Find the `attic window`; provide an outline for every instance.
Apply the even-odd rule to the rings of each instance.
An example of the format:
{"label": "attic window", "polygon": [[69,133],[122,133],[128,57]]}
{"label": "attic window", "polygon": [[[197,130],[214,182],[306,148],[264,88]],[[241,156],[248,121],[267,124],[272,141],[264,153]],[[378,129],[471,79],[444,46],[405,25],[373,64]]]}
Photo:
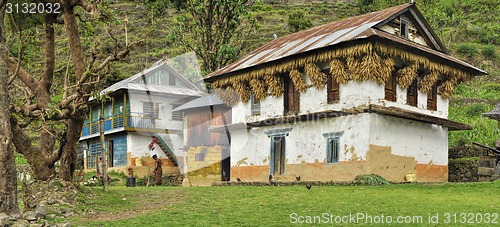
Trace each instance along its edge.
{"label": "attic window", "polygon": [[407,28],[409,28],[408,21],[402,18],[400,20],[400,36],[405,37],[403,38],[408,38],[409,29]]}

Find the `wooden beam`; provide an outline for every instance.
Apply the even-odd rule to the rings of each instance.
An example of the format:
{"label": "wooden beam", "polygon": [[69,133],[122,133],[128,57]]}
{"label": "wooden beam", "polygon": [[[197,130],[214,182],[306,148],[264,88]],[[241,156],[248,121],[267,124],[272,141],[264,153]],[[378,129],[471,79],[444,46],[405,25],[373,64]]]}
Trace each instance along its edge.
{"label": "wooden beam", "polygon": [[470,130],[474,128],[470,125],[453,121],[443,118],[436,117],[428,115],[407,110],[395,107],[386,107],[373,104],[369,106],[369,112],[402,118],[410,120],[418,121],[426,123],[430,123],[446,127],[451,131],[456,130]]}

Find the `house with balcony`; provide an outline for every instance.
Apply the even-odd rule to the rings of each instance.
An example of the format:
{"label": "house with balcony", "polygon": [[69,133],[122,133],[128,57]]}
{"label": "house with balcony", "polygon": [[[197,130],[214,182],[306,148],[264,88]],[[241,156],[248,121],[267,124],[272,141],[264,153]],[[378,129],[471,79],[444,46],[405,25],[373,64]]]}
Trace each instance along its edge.
{"label": "house with balcony", "polygon": [[472,126],[448,120],[448,103],[454,88],[462,82],[487,73],[482,70],[451,56],[414,4],[409,3],[315,27],[275,39],[231,64],[212,73],[204,80],[212,85],[223,102],[232,106],[231,124],[208,128],[213,132],[230,131],[230,181],[268,181],[270,175],[278,181],[352,181],[358,174],[378,174],[391,181],[403,182],[407,174],[414,173],[418,182],[442,182],[448,180],[448,132],[452,130],[468,130]]}
{"label": "house with balcony", "polygon": [[192,83],[185,79],[163,61],[159,61],[149,68],[126,79],[116,83],[100,92],[102,98],[91,100],[89,111],[83,127],[80,144],[84,152],[84,163],[85,169],[95,169],[101,152],[100,133],[100,123],[99,118],[102,114],[105,139],[105,143],[108,153],[108,166],[112,168],[121,169],[127,166],[141,166],[151,164],[151,156],[155,154],[163,160],[164,172],[179,172],[182,167],[182,153],[180,149],[183,145],[183,118],[182,114],[172,112],[173,109],[189,101],[207,94]]}

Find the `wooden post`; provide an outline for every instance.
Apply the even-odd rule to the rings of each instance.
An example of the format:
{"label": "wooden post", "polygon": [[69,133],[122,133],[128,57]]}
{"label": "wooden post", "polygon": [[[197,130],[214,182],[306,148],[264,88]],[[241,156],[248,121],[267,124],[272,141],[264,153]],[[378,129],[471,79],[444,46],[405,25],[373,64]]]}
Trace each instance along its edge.
{"label": "wooden post", "polygon": [[101,113],[99,118],[100,122],[100,137],[101,147],[102,167],[102,180],[104,191],[108,192],[108,184],[107,165],[107,153],[105,147],[104,125],[104,119],[102,114]]}
{"label": "wooden post", "polygon": [[123,126],[126,127],[128,126],[127,107],[127,96],[125,92],[124,94],[123,110]]}

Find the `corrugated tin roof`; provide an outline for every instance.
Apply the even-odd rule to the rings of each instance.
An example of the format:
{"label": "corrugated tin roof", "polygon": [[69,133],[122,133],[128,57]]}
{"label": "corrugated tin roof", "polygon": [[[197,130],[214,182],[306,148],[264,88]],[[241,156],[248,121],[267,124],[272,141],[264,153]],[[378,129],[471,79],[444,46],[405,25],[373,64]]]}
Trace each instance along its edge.
{"label": "corrugated tin roof", "polygon": [[408,40],[395,35],[390,34],[376,29],[370,28],[372,29],[367,30],[366,33],[370,33],[374,35],[394,41],[420,50],[440,57],[442,58],[473,69],[480,72],[484,74],[486,74],[486,72],[468,63],[444,53],[443,52],[437,51],[427,47]]}
{"label": "corrugated tin roof", "polygon": [[[144,91],[160,93],[167,94],[189,96],[203,96],[207,94],[201,90],[193,84],[179,75],[170,67],[169,67],[165,61],[158,61],[151,67],[126,79],[120,81],[112,85],[101,91],[101,94],[118,91],[118,90],[122,89],[140,91]],[[175,73],[176,77],[183,81],[189,88],[183,88],[166,85],[162,85],[146,84],[142,81],[141,77],[161,68],[164,67],[171,73]]]}
{"label": "corrugated tin roof", "polygon": [[[418,11],[412,2],[379,11],[357,16],[315,27],[278,38],[258,48],[239,60],[208,75],[207,79],[211,81],[211,77],[216,77],[220,75],[231,73],[280,59],[306,52],[330,46],[349,41],[375,36],[380,36],[386,38],[392,38],[397,37],[381,31],[375,31],[374,27],[382,22],[387,20],[394,16],[406,12],[410,7],[414,7],[415,11]],[[483,73],[485,72],[446,54],[418,44],[399,38],[397,40],[404,44],[439,56],[443,58],[465,66],[470,67]]]}
{"label": "corrugated tin roof", "polygon": [[195,99],[180,106],[172,110],[173,112],[177,111],[181,111],[191,109],[202,107],[206,107],[220,105],[225,105],[216,94],[212,94],[210,95]]}

